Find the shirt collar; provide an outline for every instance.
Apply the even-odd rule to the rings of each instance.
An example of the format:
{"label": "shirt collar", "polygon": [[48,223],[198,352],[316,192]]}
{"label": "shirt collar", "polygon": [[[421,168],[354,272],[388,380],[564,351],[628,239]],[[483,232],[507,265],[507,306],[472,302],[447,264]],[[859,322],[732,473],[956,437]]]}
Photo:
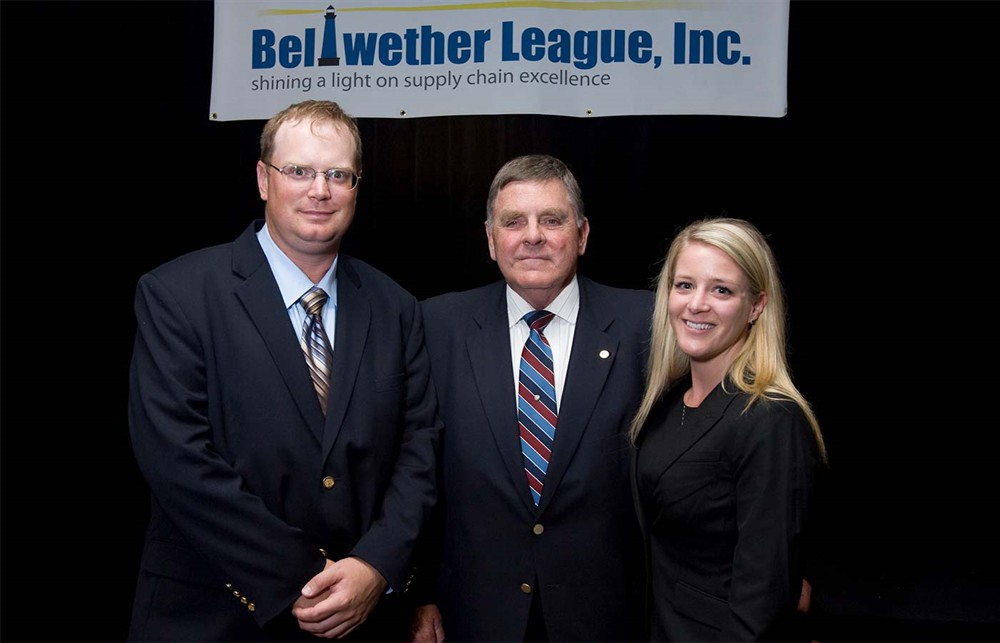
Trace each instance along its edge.
{"label": "shirt collar", "polygon": [[[545,309],[561,319],[571,324],[575,324],[579,308],[579,285],[575,274],[571,281]],[[506,295],[509,327],[512,327],[522,320],[524,315],[535,309],[512,289],[509,283],[506,287]]]}
{"label": "shirt collar", "polygon": [[[273,273],[286,308],[291,308],[314,285],[308,277],[288,257],[277,245],[269,233],[266,222],[257,233],[257,238]],[[327,306],[336,306],[337,300],[336,281],[336,271],[339,259],[339,254],[335,258],[330,268],[316,285],[323,289],[328,295]]]}

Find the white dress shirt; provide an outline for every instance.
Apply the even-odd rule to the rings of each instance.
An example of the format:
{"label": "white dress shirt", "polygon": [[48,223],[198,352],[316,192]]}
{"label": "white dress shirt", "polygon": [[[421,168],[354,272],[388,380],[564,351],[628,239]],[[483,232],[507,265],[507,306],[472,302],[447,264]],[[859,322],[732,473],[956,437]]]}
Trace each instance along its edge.
{"label": "white dress shirt", "polygon": [[[557,410],[561,405],[561,397],[566,378],[579,307],[579,286],[575,275],[573,279],[545,309],[555,315],[543,332],[552,349],[553,357]],[[515,402],[518,388],[521,354],[530,333],[530,326],[522,319],[524,315],[536,309],[530,305],[508,285],[506,289],[512,363],[512,374],[514,382]]]}

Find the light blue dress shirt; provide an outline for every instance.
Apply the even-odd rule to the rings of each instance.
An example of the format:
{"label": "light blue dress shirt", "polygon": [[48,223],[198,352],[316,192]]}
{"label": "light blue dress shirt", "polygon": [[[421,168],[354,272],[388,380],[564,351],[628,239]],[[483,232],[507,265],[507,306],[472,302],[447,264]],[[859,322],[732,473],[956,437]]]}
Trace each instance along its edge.
{"label": "light blue dress shirt", "polygon": [[314,284],[288,257],[275,243],[268,231],[266,223],[257,234],[258,240],[276,280],[291,322],[300,341],[306,315],[305,310],[298,300],[315,285],[323,289],[329,297],[322,310],[323,323],[329,339],[331,352],[334,348],[337,301],[337,281],[336,272],[339,256],[335,258],[331,266],[318,283]]}

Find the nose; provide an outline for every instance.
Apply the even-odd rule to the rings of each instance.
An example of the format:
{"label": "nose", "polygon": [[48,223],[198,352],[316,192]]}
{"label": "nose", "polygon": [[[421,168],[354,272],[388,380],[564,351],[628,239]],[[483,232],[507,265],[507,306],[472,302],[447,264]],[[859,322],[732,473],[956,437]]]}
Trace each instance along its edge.
{"label": "nose", "polygon": [[706,294],[702,289],[695,289],[689,296],[687,305],[690,310],[694,312],[700,312],[708,309]]}
{"label": "nose", "polygon": [[310,185],[309,194],[312,198],[323,200],[331,197],[331,191],[326,176],[321,173],[317,173]]}
{"label": "nose", "polygon": [[538,222],[533,219],[529,219],[525,228],[524,239],[525,243],[532,244],[539,244],[545,240],[543,228]]}

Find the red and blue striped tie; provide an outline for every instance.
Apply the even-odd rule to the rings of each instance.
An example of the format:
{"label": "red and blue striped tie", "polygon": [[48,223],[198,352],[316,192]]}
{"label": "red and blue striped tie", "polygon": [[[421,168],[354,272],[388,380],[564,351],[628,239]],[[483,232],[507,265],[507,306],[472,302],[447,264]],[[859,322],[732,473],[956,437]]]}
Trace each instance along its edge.
{"label": "red and blue striped tie", "polygon": [[535,505],[539,503],[554,440],[557,421],[557,411],[552,349],[542,331],[554,317],[553,313],[543,310],[528,312],[523,318],[530,327],[530,333],[521,354],[518,393],[518,410],[520,441],[527,479]]}

